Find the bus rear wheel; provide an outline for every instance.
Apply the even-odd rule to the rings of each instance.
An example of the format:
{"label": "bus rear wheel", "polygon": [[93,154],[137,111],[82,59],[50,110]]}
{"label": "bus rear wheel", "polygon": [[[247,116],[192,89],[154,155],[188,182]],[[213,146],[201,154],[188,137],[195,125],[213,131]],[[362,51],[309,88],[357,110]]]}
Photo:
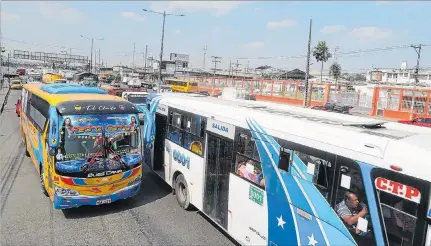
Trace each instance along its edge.
{"label": "bus rear wheel", "polygon": [[40,184],[42,192],[45,196],[49,197],[49,195],[46,189],[45,184],[44,171],[41,165],[40,168]]}
{"label": "bus rear wheel", "polygon": [[188,187],[187,183],[183,175],[181,174],[180,173],[176,179],[175,186],[175,193],[177,200],[179,204],[183,209],[188,210],[190,207],[190,199]]}
{"label": "bus rear wheel", "polygon": [[30,157],[30,153],[28,151],[27,146],[27,142],[25,134],[24,136],[24,143],[25,155],[28,157]]}

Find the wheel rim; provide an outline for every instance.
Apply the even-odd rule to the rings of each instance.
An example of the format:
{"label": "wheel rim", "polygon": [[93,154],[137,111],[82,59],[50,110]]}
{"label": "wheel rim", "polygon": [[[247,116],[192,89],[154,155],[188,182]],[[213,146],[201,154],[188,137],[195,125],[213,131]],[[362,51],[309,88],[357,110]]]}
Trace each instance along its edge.
{"label": "wheel rim", "polygon": [[180,199],[181,201],[185,201],[187,196],[187,190],[184,184],[183,183],[179,183],[179,190],[178,195],[179,193]]}

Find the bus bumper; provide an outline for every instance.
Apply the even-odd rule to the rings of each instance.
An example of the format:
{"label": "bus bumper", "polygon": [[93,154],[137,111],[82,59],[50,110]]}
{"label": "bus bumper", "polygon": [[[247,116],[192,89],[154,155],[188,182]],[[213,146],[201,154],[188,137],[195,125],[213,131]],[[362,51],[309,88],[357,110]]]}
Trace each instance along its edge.
{"label": "bus bumper", "polygon": [[114,193],[108,195],[98,196],[60,196],[54,193],[54,209],[65,209],[78,207],[86,205],[99,205],[112,203],[118,200],[125,199],[131,197],[135,195],[139,192],[140,188],[141,182],[138,183],[131,186],[128,186]]}

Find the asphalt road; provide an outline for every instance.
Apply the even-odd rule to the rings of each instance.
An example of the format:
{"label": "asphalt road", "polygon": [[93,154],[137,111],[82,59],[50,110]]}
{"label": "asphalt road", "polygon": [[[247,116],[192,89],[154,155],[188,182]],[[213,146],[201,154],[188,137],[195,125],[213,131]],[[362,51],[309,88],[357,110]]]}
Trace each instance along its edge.
{"label": "asphalt road", "polygon": [[[195,211],[190,212],[182,210],[178,205],[168,186],[147,168],[144,168],[142,188],[140,194],[136,197],[111,204],[94,207],[84,207],[68,210],[54,210],[48,198],[43,195],[39,188],[38,174],[30,159],[24,155],[23,146],[20,139],[19,122],[15,112],[14,106],[20,91],[13,91],[9,97],[8,104],[0,118],[0,185],[1,197],[0,201],[1,217],[0,224],[1,228],[0,245],[119,245],[123,246],[140,245],[235,245],[225,234],[221,232],[201,214]],[[0,102],[3,102],[4,95],[7,90],[0,90]]]}

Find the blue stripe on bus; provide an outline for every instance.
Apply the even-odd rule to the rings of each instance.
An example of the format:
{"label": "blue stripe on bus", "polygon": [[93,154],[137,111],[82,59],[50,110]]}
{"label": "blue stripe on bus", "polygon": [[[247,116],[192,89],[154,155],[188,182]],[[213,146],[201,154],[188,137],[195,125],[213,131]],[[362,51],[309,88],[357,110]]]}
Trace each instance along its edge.
{"label": "blue stripe on bus", "polygon": [[273,161],[272,156],[264,141],[259,141],[261,138],[250,122],[247,121],[253,137],[257,140],[256,143],[261,161],[262,169],[265,179],[265,188],[267,192],[268,216],[268,238],[269,242],[273,242],[279,245],[301,245],[297,240],[297,231],[295,227],[296,222],[291,208],[288,204],[288,199],[284,191],[281,181],[278,177],[277,173],[273,166]]}
{"label": "blue stripe on bus", "polygon": [[376,245],[385,245],[384,238],[381,225],[379,219],[379,213],[377,209],[379,205],[378,205],[376,200],[374,196],[374,191],[373,182],[371,179],[371,171],[375,168],[368,164],[361,162],[356,161],[360,167],[361,172],[363,179],[364,186],[367,198],[368,208],[369,213],[371,217],[371,220],[373,227],[374,236],[376,241]]}
{"label": "blue stripe on bus", "polygon": [[[316,187],[310,182],[303,179],[298,175],[299,179],[284,171],[279,171],[281,178],[280,182],[281,186],[289,187],[289,192],[292,204],[301,208],[301,210],[306,211],[313,216],[305,217],[294,212],[296,219],[298,230],[300,237],[300,244],[309,243],[315,240],[319,244],[330,244],[330,242],[336,242],[345,245],[355,244],[353,238],[339,218]],[[255,141],[265,146],[268,151],[262,151],[264,155],[269,152],[274,163],[278,163],[280,145],[270,136],[255,122],[248,122],[249,126],[254,137],[263,141]],[[272,187],[268,187],[267,182],[272,185],[271,178],[267,176],[263,169],[266,184],[267,192],[274,194],[279,195],[280,187],[275,186],[276,192],[274,193]],[[278,235],[273,238],[271,233],[269,233],[269,240],[278,244],[293,243],[280,239]],[[280,204],[274,206],[276,203],[268,201],[268,215],[270,211],[280,209]],[[325,221],[318,220],[318,218],[324,218],[332,224],[328,225]],[[275,167],[271,164],[266,166],[276,172]],[[269,217],[269,228],[271,225],[271,217]],[[286,202],[282,207],[289,207]],[[260,149],[258,145],[259,154],[261,154]],[[262,159],[262,164],[265,162]],[[302,165],[306,166],[300,161]]]}

